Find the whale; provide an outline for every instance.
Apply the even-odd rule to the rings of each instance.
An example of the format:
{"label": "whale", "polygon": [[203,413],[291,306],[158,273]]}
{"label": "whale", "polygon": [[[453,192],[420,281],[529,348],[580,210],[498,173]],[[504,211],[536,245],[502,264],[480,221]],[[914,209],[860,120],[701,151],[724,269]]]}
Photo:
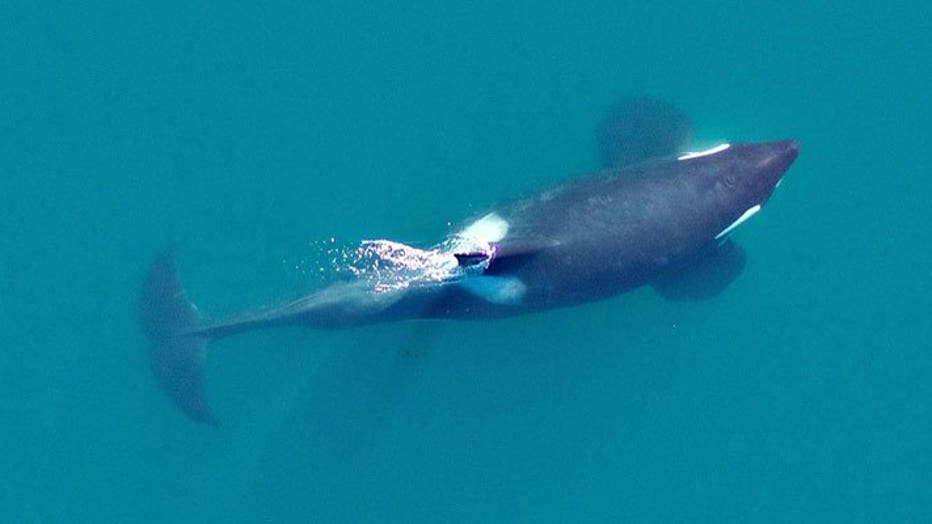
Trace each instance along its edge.
{"label": "whale", "polygon": [[648,98],[631,98],[612,107],[598,128],[602,165],[589,175],[573,177],[538,191],[487,208],[454,227],[440,242],[416,246],[386,239],[364,240],[356,251],[365,262],[346,279],[280,302],[218,319],[202,314],[184,293],[172,249],[160,254],[146,271],[139,302],[139,325],[148,342],[152,373],[174,406],[196,422],[218,424],[207,400],[204,367],[209,342],[247,331],[282,326],[303,326],[320,329],[351,328],[379,323],[422,319],[485,320],[515,316],[603,300],[648,285],[665,298],[677,300],[706,300],[718,295],[743,272],[746,255],[731,233],[763,209],[799,153],[799,144],[793,140],[720,144],[700,151],[688,151],[693,132],[685,116],[671,105]]}

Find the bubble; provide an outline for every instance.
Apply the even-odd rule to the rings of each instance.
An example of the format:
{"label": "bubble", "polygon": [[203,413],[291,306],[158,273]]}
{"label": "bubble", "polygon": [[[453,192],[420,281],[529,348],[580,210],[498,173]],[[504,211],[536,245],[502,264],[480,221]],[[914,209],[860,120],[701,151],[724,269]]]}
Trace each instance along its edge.
{"label": "bubble", "polygon": [[[352,279],[364,282],[376,292],[381,292],[452,281],[485,270],[495,250],[487,243],[466,237],[453,236],[432,247],[424,249],[387,239],[364,240],[355,245],[344,244],[333,237],[309,242],[306,256],[297,261],[282,258],[282,265],[303,276],[319,282]],[[465,265],[460,259],[465,256],[477,259]],[[483,258],[482,253],[489,254]]]}

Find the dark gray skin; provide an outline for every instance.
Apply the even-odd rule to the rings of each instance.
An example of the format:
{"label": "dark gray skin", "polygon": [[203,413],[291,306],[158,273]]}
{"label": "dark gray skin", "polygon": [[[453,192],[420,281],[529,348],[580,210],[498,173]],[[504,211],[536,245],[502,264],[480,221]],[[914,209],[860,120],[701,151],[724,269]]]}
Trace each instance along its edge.
{"label": "dark gray skin", "polygon": [[681,160],[670,158],[654,159],[580,178],[492,209],[498,223],[507,223],[507,234],[489,243],[487,251],[451,253],[465,269],[440,280],[430,280],[399,288],[379,289],[365,281],[339,283],[283,304],[215,321],[203,321],[181,292],[171,254],[160,257],[149,270],[141,299],[142,328],[150,340],[153,370],[173,402],[193,420],[215,423],[205,399],[201,369],[207,341],[248,330],[281,325],[301,325],[319,328],[338,328],[409,319],[482,319],[504,317],[600,300],[649,284],[665,295],[678,298],[702,298],[714,295],[741,272],[744,253],[722,233],[751,208],[764,205],[798,154],[798,145],[790,140],[765,143],[733,145],[717,153]]}
{"label": "dark gray skin", "polygon": [[[672,272],[689,270],[690,265],[719,248],[722,239],[714,238],[753,205],[763,205],[798,154],[798,145],[790,140],[760,144],[738,144],[716,154],[685,160],[657,160],[570,181],[557,188],[529,198],[499,208],[496,212],[512,225],[485,274],[507,274],[517,277],[529,287],[520,311],[547,309],[603,299],[652,282],[659,276]],[[446,303],[442,316],[474,316],[483,309],[480,305],[458,306]],[[539,238],[545,247],[528,252],[520,239]],[[489,310],[490,315],[513,314],[515,306],[507,305]],[[516,238],[513,252],[509,239]]]}

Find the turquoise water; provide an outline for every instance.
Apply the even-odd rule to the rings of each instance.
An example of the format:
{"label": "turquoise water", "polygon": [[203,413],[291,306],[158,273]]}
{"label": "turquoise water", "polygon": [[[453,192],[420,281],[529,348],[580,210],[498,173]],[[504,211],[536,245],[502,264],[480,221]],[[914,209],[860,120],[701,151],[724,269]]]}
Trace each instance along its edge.
{"label": "turquoise water", "polygon": [[[926,521],[932,509],[932,352],[929,346],[932,274],[929,196],[931,18],[925,3],[880,8],[849,3],[608,3],[571,7],[561,1],[443,7],[428,2],[408,6],[179,3],[129,7],[117,2],[68,7],[13,1],[0,4],[0,197],[2,204],[0,295],[4,332],[0,363],[0,522],[615,521]],[[646,289],[602,303],[500,322],[403,324],[331,333],[285,329],[245,335],[216,343],[207,363],[208,392],[222,427],[193,425],[170,406],[150,374],[145,341],[136,323],[136,299],[145,267],[166,245],[176,245],[188,294],[207,312],[220,314],[320,285],[320,244],[378,237],[430,242],[478,208],[596,166],[594,126],[613,99],[642,92],[674,102],[693,116],[700,139],[762,140],[793,137],[803,152],[766,210],[735,234],[750,258],[743,276],[718,298],[702,303],[665,302]]]}

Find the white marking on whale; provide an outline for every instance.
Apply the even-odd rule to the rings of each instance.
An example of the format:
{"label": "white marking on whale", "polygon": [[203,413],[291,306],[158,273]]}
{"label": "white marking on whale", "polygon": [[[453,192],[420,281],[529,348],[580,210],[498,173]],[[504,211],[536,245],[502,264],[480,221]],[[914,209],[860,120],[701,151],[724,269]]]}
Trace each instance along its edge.
{"label": "white marking on whale", "polygon": [[518,277],[484,276],[477,276],[462,280],[457,284],[478,297],[492,303],[504,305],[517,305],[521,303],[528,288]]}
{"label": "white marking on whale", "polygon": [[501,241],[507,234],[509,227],[509,223],[497,214],[493,212],[486,215],[469,226],[456,236],[478,240],[487,243],[491,243]]}
{"label": "white marking on whale", "polygon": [[726,235],[756,214],[761,210],[761,204],[756,204],[744,212],[740,217],[714,237],[718,239]]}
{"label": "white marking on whale", "polygon": [[726,150],[730,147],[730,143],[724,143],[709,149],[697,152],[687,152],[677,157],[677,160],[686,160],[712,155]]}

